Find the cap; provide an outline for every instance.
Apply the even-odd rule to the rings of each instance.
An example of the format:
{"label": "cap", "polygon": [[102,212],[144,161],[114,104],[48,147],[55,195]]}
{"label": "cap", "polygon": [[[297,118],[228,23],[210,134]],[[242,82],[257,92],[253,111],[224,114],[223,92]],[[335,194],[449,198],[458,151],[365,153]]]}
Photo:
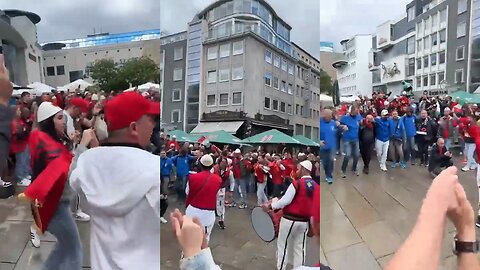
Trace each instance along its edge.
{"label": "cap", "polygon": [[382,116],[390,114],[388,112],[388,110],[385,110],[385,109],[381,111],[381,114]]}
{"label": "cap", "polygon": [[389,103],[390,102],[386,101],[384,103],[385,106],[389,105]]}
{"label": "cap", "polygon": [[88,104],[84,99],[80,98],[72,98],[70,102],[70,104],[79,108],[80,108],[81,111],[85,113],[88,112]]}
{"label": "cap", "polygon": [[91,97],[91,100],[94,101],[98,101],[99,99],[98,95],[97,94],[93,94]]}
{"label": "cap", "polygon": [[173,134],[172,139],[176,139],[176,135],[174,135]]}
{"label": "cap", "polygon": [[303,167],[309,171],[313,170],[312,169],[312,163],[310,161],[306,160],[304,161],[303,161],[299,164]]}
{"label": "cap", "polygon": [[61,108],[56,106],[49,102],[42,102],[38,108],[37,115],[37,121],[40,122],[41,122],[47,119],[61,111],[63,110]]}
{"label": "cap", "polygon": [[139,94],[135,92],[125,92],[118,95],[106,103],[105,108],[105,116],[108,127],[108,131],[113,131],[128,127],[131,123],[139,120],[144,115],[160,115],[160,103],[150,102],[145,99]]}
{"label": "cap", "polygon": [[298,152],[298,157],[302,157],[306,155],[302,152],[300,152],[299,154]]}
{"label": "cap", "polygon": [[237,149],[233,152],[236,154],[240,154],[241,152],[241,150],[239,149]]}
{"label": "cap", "polygon": [[213,160],[212,156],[207,154],[203,156],[202,156],[200,160],[200,162],[203,166],[208,167],[212,166],[214,161]]}

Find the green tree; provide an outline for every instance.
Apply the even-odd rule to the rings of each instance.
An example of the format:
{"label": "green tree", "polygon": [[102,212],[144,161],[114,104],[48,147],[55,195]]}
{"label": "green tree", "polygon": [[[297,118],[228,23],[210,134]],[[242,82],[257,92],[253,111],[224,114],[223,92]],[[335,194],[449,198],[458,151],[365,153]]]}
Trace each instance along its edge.
{"label": "green tree", "polygon": [[135,58],[131,59],[126,62],[120,67],[119,72],[120,77],[125,79],[127,83],[136,86],[149,82],[159,83],[160,78],[159,67],[153,60],[147,57],[143,57],[139,58]]}
{"label": "green tree", "polygon": [[93,79],[95,83],[99,85],[100,89],[107,91],[119,91],[128,88],[128,83],[122,81],[119,75],[119,66],[111,59],[102,59],[97,61],[92,65],[87,67],[87,76],[89,76]]}
{"label": "green tree", "polygon": [[320,92],[331,96],[333,93],[333,86],[331,77],[328,74],[328,73],[323,70],[320,70]]}

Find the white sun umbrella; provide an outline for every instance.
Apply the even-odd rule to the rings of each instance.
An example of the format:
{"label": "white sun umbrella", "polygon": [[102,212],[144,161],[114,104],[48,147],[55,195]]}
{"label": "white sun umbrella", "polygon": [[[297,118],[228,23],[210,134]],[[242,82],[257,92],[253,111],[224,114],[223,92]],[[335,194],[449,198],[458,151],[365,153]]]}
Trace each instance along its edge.
{"label": "white sun umbrella", "polygon": [[20,96],[23,92],[27,92],[31,93],[31,88],[17,85],[18,84],[11,83],[14,89],[12,93],[12,96],[17,97],[15,96]]}
{"label": "white sun umbrella", "polygon": [[35,82],[33,83],[28,85],[28,87],[32,89],[30,92],[31,94],[39,96],[43,94],[44,93],[51,93],[52,90],[55,90],[55,88],[39,82]]}
{"label": "white sun umbrella", "polygon": [[63,88],[70,90],[68,91],[73,91],[79,88],[82,92],[85,91],[86,88],[91,86],[94,85],[82,79],[78,79],[75,81],[70,83],[63,86]]}
{"label": "white sun umbrella", "polygon": [[142,92],[150,90],[157,90],[161,87],[159,86],[161,85],[149,82],[146,83],[138,86],[138,90],[140,90]]}

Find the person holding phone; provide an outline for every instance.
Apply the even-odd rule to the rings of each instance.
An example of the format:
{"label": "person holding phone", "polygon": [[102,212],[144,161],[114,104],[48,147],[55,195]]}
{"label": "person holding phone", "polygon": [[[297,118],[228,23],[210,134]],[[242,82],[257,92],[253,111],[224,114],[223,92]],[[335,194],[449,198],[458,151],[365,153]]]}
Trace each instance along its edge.
{"label": "person holding phone", "polygon": [[[11,125],[13,116],[13,112],[9,105],[11,96],[13,91],[13,86],[9,78],[9,71],[5,66],[4,57],[1,53],[1,45],[0,48],[0,176],[7,168],[7,162],[8,158],[11,139]],[[10,187],[6,188],[0,187],[0,198],[6,198],[11,196],[15,193],[14,188]]]}

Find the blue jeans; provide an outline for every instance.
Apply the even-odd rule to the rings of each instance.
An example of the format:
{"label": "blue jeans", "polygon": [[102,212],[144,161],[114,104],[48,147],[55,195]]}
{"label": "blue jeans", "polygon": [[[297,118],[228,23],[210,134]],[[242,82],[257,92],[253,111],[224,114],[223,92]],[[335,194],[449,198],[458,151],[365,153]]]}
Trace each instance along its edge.
{"label": "blue jeans", "polygon": [[185,200],[186,199],[186,195],[185,191],[187,182],[188,180],[188,176],[178,176],[177,174],[177,177],[175,185],[177,194],[179,199]]}
{"label": "blue jeans", "polygon": [[321,150],[320,152],[320,156],[321,162],[323,166],[325,173],[326,178],[332,179],[333,177],[332,175],[334,162],[333,158],[334,150],[330,150],[332,149],[328,150]]}
{"label": "blue jeans", "polygon": [[344,157],[342,165],[342,172],[345,173],[351,156],[353,157],[352,171],[356,171],[357,165],[359,158],[359,141],[344,141],[344,149],[346,154]]}
{"label": "blue jeans", "polygon": [[72,216],[69,205],[69,202],[60,202],[54,215],[48,226],[47,230],[56,237],[57,241],[53,249],[44,263],[41,269],[46,270],[56,269],[61,270],[81,270],[83,262],[83,252],[79,234],[76,224]]}
{"label": "blue jeans", "polygon": [[16,158],[15,173],[17,177],[18,181],[20,181],[30,175],[31,175],[30,160],[30,153],[28,145],[25,150],[22,152],[14,154]]}
{"label": "blue jeans", "polygon": [[406,137],[406,140],[404,146],[404,161],[407,162],[408,162],[410,159],[413,164],[415,160],[415,137]]}
{"label": "blue jeans", "polygon": [[445,146],[448,152],[450,150],[452,142],[452,139],[444,139],[445,143]]}
{"label": "blue jeans", "polygon": [[235,203],[239,203],[239,201],[244,204],[246,203],[247,197],[247,182],[250,180],[247,178],[242,178],[238,179],[235,179],[234,201]]}

